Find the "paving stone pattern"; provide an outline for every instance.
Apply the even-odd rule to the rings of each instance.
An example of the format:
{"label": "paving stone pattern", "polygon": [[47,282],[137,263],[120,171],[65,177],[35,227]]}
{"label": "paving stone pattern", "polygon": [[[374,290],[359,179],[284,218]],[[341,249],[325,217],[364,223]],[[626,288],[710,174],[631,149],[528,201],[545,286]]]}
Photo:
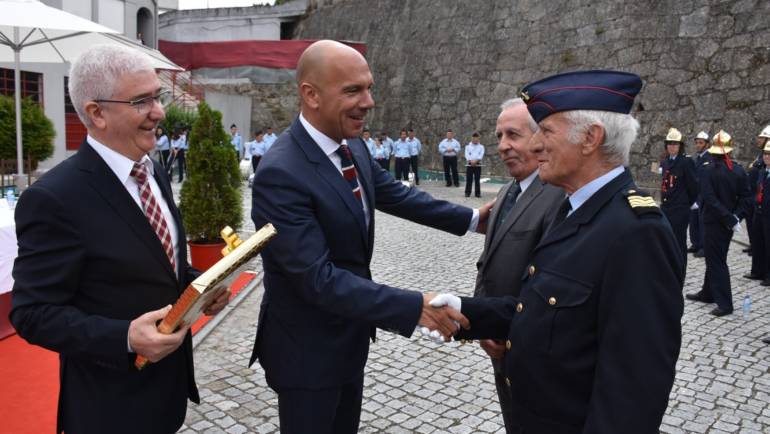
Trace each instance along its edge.
{"label": "paving stone pattern", "polygon": [[[675,383],[661,429],[662,433],[770,433],[770,346],[761,343],[761,337],[770,333],[770,290],[741,277],[750,267],[749,258],[741,252],[741,244],[732,243],[728,259],[732,275],[736,314],[717,319],[707,313],[713,307],[686,301],[683,322],[683,341]],[[377,342],[372,345],[367,366],[360,433],[504,433],[489,361],[478,345],[454,343],[438,345],[414,336],[411,340],[379,330]],[[236,307],[226,309],[227,316],[195,350],[197,382],[201,393],[201,405],[190,404],[182,433],[278,433],[277,397],[265,382],[263,370],[258,365],[247,367],[254,339],[262,289],[261,284]],[[396,286],[427,291],[449,291],[463,295],[471,295],[475,277],[475,262],[483,248],[483,237],[475,234],[458,237],[421,226],[378,212],[376,216],[376,241],[372,266],[374,280]],[[441,182],[424,182],[421,187],[435,196],[477,207],[493,197],[499,185],[485,184],[483,199],[463,198],[463,188],[445,188]],[[700,287],[705,269],[704,260],[689,257],[685,292],[695,291]],[[748,321],[743,320],[740,309],[745,291],[751,295],[753,308]],[[250,190],[244,187],[244,209],[247,217],[250,213]],[[247,235],[255,230],[248,217],[243,232]],[[258,259],[254,270],[262,272]]]}

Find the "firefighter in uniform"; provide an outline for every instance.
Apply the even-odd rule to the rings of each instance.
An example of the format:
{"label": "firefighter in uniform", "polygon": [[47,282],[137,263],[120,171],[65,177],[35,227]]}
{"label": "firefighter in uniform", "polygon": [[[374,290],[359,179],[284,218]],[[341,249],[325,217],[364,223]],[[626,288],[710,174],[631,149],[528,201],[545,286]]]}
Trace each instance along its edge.
{"label": "firefighter in uniform", "polygon": [[[767,165],[763,152],[752,164],[752,167],[749,171],[749,181],[753,199],[751,204],[750,212],[747,216],[747,226],[749,230],[749,237],[752,250],[752,259],[750,272],[744,275],[745,278],[753,280],[766,280],[768,270],[765,264],[765,257],[767,256],[764,252],[768,247],[764,242],[763,228],[761,225],[762,216],[758,217],[754,214],[760,213],[769,215],[764,217],[770,217],[770,211],[766,208],[762,211],[758,210],[765,195],[763,188],[764,182],[763,174],[767,174]],[[770,136],[770,125],[767,125],[760,133],[755,140],[756,147],[764,150]],[[759,257],[755,256],[757,247],[762,246],[757,248],[764,250],[759,253]],[[758,222],[760,226],[754,226]],[[749,218],[751,221],[749,225]]]}
{"label": "firefighter in uniform", "polygon": [[726,262],[729,245],[734,232],[740,232],[740,220],[746,217],[746,209],[752,205],[751,193],[746,172],[738,163],[732,161],[730,157],[732,150],[732,137],[721,129],[714,137],[709,151],[713,157],[713,163],[707,165],[700,181],[702,200],[704,231],[704,247],[706,266],[706,271],[701,291],[685,295],[687,299],[708,303],[718,304],[710,313],[719,317],[733,313],[733,304],[729,269]]}
{"label": "firefighter in uniform", "polygon": [[661,188],[661,208],[664,214],[668,219],[682,253],[683,265],[686,270],[687,250],[687,228],[689,221],[691,207],[696,202],[698,190],[697,186],[695,165],[692,159],[684,155],[684,138],[680,131],[675,128],[670,128],[665,139],[666,157],[661,164],[663,178]]}
{"label": "firefighter in uniform", "polygon": [[629,434],[658,432],[673,382],[681,341],[682,292],[683,282],[682,254],[667,219],[650,196],[638,190],[625,166],[640,124],[629,114],[642,82],[636,74],[612,71],[576,71],[553,76],[525,86],[521,94],[540,129],[529,142],[538,159],[541,179],[568,192],[551,225],[534,250],[519,297],[460,298],[450,294],[439,294],[431,304],[458,307],[471,322],[470,330],[461,330],[458,339],[501,339],[506,341],[505,372],[512,391],[511,404],[516,433],[620,433]]}
{"label": "firefighter in uniform", "polygon": [[[687,251],[693,253],[695,257],[704,257],[703,247],[702,214],[700,207],[701,203],[701,197],[699,187],[696,203],[691,206],[689,230],[691,246]],[[699,181],[702,172],[707,162],[712,161],[711,154],[707,152],[710,145],[709,133],[701,130],[696,136],[694,140],[695,152],[692,158],[695,164],[696,178]]]}

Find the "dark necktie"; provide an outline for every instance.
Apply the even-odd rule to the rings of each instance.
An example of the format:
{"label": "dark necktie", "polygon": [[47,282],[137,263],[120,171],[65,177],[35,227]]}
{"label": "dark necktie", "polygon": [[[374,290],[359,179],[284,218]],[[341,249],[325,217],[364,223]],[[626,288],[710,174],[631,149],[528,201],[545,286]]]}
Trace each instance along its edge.
{"label": "dark necktie", "polygon": [[553,223],[551,228],[554,228],[561,224],[566,218],[568,214],[571,209],[571,204],[567,196],[562,203],[556,215]]}
{"label": "dark necktie", "polygon": [[498,225],[502,225],[509,214],[521,192],[521,186],[517,183],[515,188],[509,189],[505,196],[504,201],[500,209],[498,217]]}
{"label": "dark necktie", "polygon": [[346,144],[342,144],[335,152],[341,157],[341,167],[343,176],[349,183],[352,191],[359,203],[363,206],[361,191],[357,178],[357,173],[354,165],[352,161],[352,155],[349,148]]}

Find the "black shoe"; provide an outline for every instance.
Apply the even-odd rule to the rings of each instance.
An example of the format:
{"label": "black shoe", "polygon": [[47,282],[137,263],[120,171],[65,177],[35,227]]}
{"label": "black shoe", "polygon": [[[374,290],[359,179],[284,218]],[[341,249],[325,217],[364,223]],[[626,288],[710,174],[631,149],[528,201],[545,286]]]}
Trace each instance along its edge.
{"label": "black shoe", "polygon": [[453,184],[450,183],[446,184],[446,187],[452,187],[452,185]]}
{"label": "black shoe", "polygon": [[762,342],[766,344],[770,344],[770,336],[764,338],[763,337]]}
{"label": "black shoe", "polygon": [[460,187],[459,183],[457,184],[453,185],[456,187]]}
{"label": "black shoe", "polygon": [[705,256],[705,254],[703,250],[699,250],[693,254],[694,257],[699,258],[704,258]]}
{"label": "black shoe", "polygon": [[481,198],[481,195],[480,194],[476,194],[475,197],[477,198]]}
{"label": "black shoe", "polygon": [[706,303],[714,303],[713,299],[708,298],[701,293],[703,292],[699,292],[695,293],[689,293],[685,295],[685,298],[689,300],[701,302]]}
{"label": "black shoe", "polygon": [[698,251],[699,249],[693,246],[692,246],[687,249],[688,254],[689,253],[694,253]]}
{"label": "black shoe", "polygon": [[763,280],[763,279],[760,275],[752,273],[748,273],[743,275],[744,278],[752,280]]}
{"label": "black shoe", "polygon": [[762,286],[770,286],[770,278],[769,278],[761,281],[760,284]]}
{"label": "black shoe", "polygon": [[720,308],[721,307],[716,307],[709,313],[717,317],[720,317],[732,314],[733,311]]}
{"label": "black shoe", "polygon": [[468,198],[470,197],[470,194],[465,194],[465,197]]}
{"label": "black shoe", "polygon": [[749,247],[742,249],[742,252],[747,253],[751,252],[751,248]]}

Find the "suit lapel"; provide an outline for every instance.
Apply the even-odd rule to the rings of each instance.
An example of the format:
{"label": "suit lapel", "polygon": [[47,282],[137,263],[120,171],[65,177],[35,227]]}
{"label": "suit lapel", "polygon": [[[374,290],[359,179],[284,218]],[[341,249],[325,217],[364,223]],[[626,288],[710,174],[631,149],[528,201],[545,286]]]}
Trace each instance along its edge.
{"label": "suit lapel", "polygon": [[319,145],[312,139],[297,118],[292,125],[291,129],[291,133],[310,161],[316,163],[316,169],[320,177],[334,190],[350,212],[354,215],[359,227],[359,232],[365,244],[368,244],[368,239],[363,209],[361,205],[355,197],[348,182],[337,169],[330,160],[323,152]]}
{"label": "suit lapel", "polygon": [[601,209],[604,205],[612,199],[617,192],[624,188],[633,186],[633,181],[627,168],[625,171],[600,189],[590,197],[587,201],[556,227],[549,228],[548,232],[534,250],[538,250],[550,244],[552,244],[569,237],[576,233],[580,227],[591,220]]}
{"label": "suit lapel", "polygon": [[144,214],[127,191],[104,161],[85,140],[78,153],[81,157],[80,169],[89,172],[88,183],[117,214],[145,245],[152,255],[170,275],[176,282],[176,277],[166,254],[158,237]]}
{"label": "suit lapel", "polygon": [[489,249],[493,239],[497,236],[498,231],[497,230],[498,214],[510,189],[516,185],[516,181],[514,180],[503,186],[498,193],[495,204],[490,212],[488,230],[488,234],[485,238],[485,246],[484,250],[486,253]]}
{"label": "suit lapel", "polygon": [[543,185],[539,177],[535,177],[535,178],[524,193],[521,194],[514,205],[502,226],[495,232],[490,249],[490,254],[498,247],[505,235],[521,216],[524,211],[530,206],[543,190]]}

